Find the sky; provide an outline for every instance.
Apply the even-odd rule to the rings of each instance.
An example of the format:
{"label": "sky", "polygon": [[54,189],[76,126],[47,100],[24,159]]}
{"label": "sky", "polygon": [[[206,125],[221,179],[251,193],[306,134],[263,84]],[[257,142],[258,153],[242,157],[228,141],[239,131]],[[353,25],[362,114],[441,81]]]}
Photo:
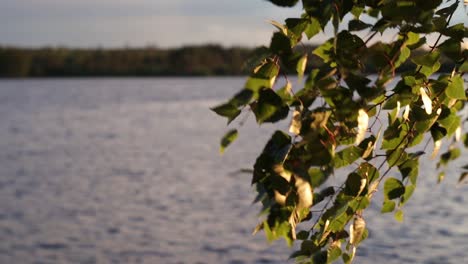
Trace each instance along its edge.
{"label": "sky", "polygon": [[[274,28],[266,21],[271,20],[283,21],[287,17],[297,17],[301,10],[300,4],[293,8],[279,8],[264,0],[116,0],[0,0],[0,45],[15,45],[28,47],[51,46],[90,47],[120,47],[124,46],[137,47],[145,46],[176,47],[195,44],[216,43],[226,46],[254,46],[268,44]],[[453,22],[468,22],[467,11],[460,7]],[[314,39],[321,42],[327,37],[323,34]]]}

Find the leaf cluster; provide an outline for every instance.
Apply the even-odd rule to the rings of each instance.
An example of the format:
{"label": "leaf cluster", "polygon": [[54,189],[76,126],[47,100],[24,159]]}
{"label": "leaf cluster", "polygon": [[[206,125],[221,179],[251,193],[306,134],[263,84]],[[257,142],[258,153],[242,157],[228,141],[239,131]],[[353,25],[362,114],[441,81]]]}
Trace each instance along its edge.
{"label": "leaf cluster", "polygon": [[[304,263],[330,263],[340,258],[347,264],[353,260],[357,247],[368,235],[364,213],[376,192],[382,188],[384,196],[381,213],[394,212],[397,221],[403,221],[403,208],[415,190],[419,173],[419,160],[426,152],[428,142],[424,145],[424,139],[429,137],[434,146],[432,157],[439,158],[438,168],[442,169],[451,161],[461,156],[461,145],[467,146],[466,134],[462,137],[463,119],[468,91],[462,78],[467,66],[467,53],[460,45],[468,30],[463,26],[450,24],[451,16],[460,2],[456,1],[444,8],[441,0],[407,1],[378,1],[302,0],[304,13],[298,18],[288,18],[285,23],[271,22],[277,29],[272,37],[267,57],[260,62],[247,80],[243,89],[227,102],[212,109],[231,122],[244,112],[253,112],[258,123],[276,122],[291,118],[289,131],[275,131],[254,164],[252,183],[257,186],[258,196],[256,201],[263,203],[262,213],[267,217],[257,226],[256,231],[263,229],[269,241],[282,237],[291,245],[295,240],[300,240],[300,249],[291,256]],[[294,48],[307,38],[311,39],[329,23],[336,29],[334,36],[313,50],[312,54],[320,58],[322,65],[305,72],[305,63],[310,55]],[[457,62],[451,74],[433,75],[440,67],[442,53]],[[389,29],[398,29],[397,35],[392,42],[379,41],[369,46],[369,40]],[[284,72],[295,71],[300,79],[304,75],[307,79],[294,89]],[[378,68],[377,78],[373,78],[366,73],[365,65],[370,61]],[[417,48],[426,43],[433,47],[424,54],[410,57]],[[397,75],[395,71],[408,60],[416,67]],[[342,183],[338,186],[329,186],[326,181],[332,174]],[[294,6],[299,1],[269,1],[280,6]],[[427,43],[426,35],[435,33],[446,38],[439,37],[435,43]],[[363,14],[375,18],[373,25],[359,20]],[[365,40],[354,32],[369,29],[369,38]],[[278,78],[284,78],[287,84],[279,89],[274,86]],[[353,17],[345,30],[342,26],[346,14]],[[445,153],[437,155],[443,144],[449,144]],[[460,182],[466,178],[467,171],[461,175]],[[225,138],[232,139],[232,131]]]}

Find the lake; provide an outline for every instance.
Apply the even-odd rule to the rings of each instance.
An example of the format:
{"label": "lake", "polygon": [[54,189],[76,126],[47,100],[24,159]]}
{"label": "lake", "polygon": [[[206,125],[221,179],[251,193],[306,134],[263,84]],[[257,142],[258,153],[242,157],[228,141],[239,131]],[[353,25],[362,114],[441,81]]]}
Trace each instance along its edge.
{"label": "lake", "polygon": [[[250,175],[236,172],[242,168],[249,168],[271,133],[272,125],[257,127],[252,116],[240,132],[239,138],[223,156],[219,155],[219,139],[227,129],[225,120],[212,113],[208,108],[225,100],[243,85],[244,78],[231,78],[63,79],[0,80],[0,263],[286,263],[292,250],[282,240],[269,245],[262,234],[250,235],[258,220],[258,205],[252,204],[255,194],[250,183]],[[458,186],[459,166],[468,158],[465,150],[463,157],[449,167],[445,181],[438,186],[434,161],[425,159],[422,163],[417,190],[405,208],[405,222],[397,223],[391,214],[380,215],[380,203],[376,202],[364,215],[369,229],[369,238],[360,246],[354,263],[465,263],[468,258],[468,185]],[[341,180],[345,175],[338,173],[334,177]],[[287,128],[283,122],[279,127]]]}

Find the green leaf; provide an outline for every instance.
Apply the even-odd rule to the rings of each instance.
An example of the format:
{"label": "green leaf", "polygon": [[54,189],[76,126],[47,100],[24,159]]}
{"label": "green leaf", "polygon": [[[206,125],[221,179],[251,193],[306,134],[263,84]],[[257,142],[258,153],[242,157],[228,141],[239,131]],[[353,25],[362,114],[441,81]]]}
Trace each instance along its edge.
{"label": "green leaf", "polygon": [[405,187],[405,191],[404,195],[401,197],[401,201],[400,204],[403,205],[408,201],[414,192],[416,185],[412,184],[413,185],[408,185]]}
{"label": "green leaf", "polygon": [[405,62],[409,57],[411,52],[409,48],[405,47],[404,47],[400,50],[400,54],[394,64],[394,67],[397,68]]}
{"label": "green leaf", "polygon": [[442,53],[456,62],[463,60],[461,45],[460,41],[453,39],[450,38],[445,41],[440,45],[439,44],[438,49],[442,51]]}
{"label": "green leaf", "polygon": [[462,77],[457,75],[452,78],[451,81],[446,90],[446,95],[450,98],[454,99],[465,100],[466,99],[465,94],[464,88],[463,79]]}
{"label": "green leaf", "polygon": [[407,154],[403,148],[398,148],[396,149],[387,151],[387,162],[389,165],[390,166],[398,166],[405,162],[407,158],[408,155]]}
{"label": "green leaf", "polygon": [[439,164],[437,165],[447,165],[449,161],[451,161],[457,159],[461,154],[461,150],[458,148],[451,148],[446,152],[441,155]]}
{"label": "green leaf", "polygon": [[289,32],[293,34],[291,37],[295,38],[297,41],[300,40],[301,37],[303,32],[304,32],[308,25],[308,21],[307,19],[299,18],[289,18],[285,20],[287,28],[289,29]]}
{"label": "green leaf", "polygon": [[399,198],[405,193],[405,188],[401,181],[397,179],[393,178],[389,178],[385,181],[384,186],[384,195],[386,199],[390,199],[390,200],[394,199]]}
{"label": "green leaf", "polygon": [[270,47],[271,52],[279,55],[290,54],[292,53],[291,43],[289,38],[283,34],[279,32],[275,32],[272,37]]}
{"label": "green leaf", "polygon": [[280,96],[279,96],[271,89],[267,88],[261,90],[259,96],[258,102],[256,104],[252,109],[259,124],[266,122],[274,122],[278,121],[287,117],[289,109],[283,102]]}
{"label": "green leaf", "polygon": [[363,150],[355,146],[350,146],[336,153],[334,160],[335,168],[339,168],[348,165],[352,163],[358,159],[362,156]]}
{"label": "green leaf", "polygon": [[320,23],[317,19],[313,18],[312,17],[304,32],[308,38],[309,39],[310,39],[314,36],[320,32],[321,28]]}
{"label": "green leaf", "polygon": [[468,72],[468,60],[465,60],[461,66],[460,65],[459,71],[462,72]]}
{"label": "green leaf", "polygon": [[330,62],[333,51],[333,44],[332,40],[328,40],[328,41],[324,43],[318,47],[313,51],[313,53],[323,59],[324,62],[326,63]]}
{"label": "green leaf", "polygon": [[413,45],[419,42],[420,39],[419,34],[411,32],[408,32],[407,35],[406,45]]}
{"label": "green leaf", "polygon": [[460,176],[458,182],[459,184],[462,183],[467,179],[468,179],[468,172],[463,172]]}
{"label": "green leaf", "polygon": [[399,222],[403,222],[404,218],[404,215],[402,210],[397,210],[399,211],[396,211],[395,215],[395,219]]}
{"label": "green leaf", "polygon": [[210,109],[213,111],[217,114],[221,116],[229,118],[228,119],[228,123],[232,122],[241,112],[237,107],[230,103],[225,103],[212,108]]}
{"label": "green leaf", "polygon": [[306,54],[300,58],[298,62],[296,68],[296,72],[297,70],[299,82],[302,82],[302,80],[307,63],[307,54]]}
{"label": "green leaf", "polygon": [[365,23],[358,19],[354,19],[349,21],[348,28],[349,31],[359,31],[370,27],[373,25]]}
{"label": "green leaf", "polygon": [[237,139],[238,135],[238,130],[236,129],[232,129],[225,134],[221,140],[220,153],[224,153],[224,151],[231,143]]}
{"label": "green leaf", "polygon": [[329,175],[330,174],[325,171],[324,171],[319,168],[310,168],[308,171],[308,172],[310,179],[311,186],[314,188],[316,188],[320,186],[328,179]]}
{"label": "green leaf", "polygon": [[433,127],[437,124],[439,125],[446,130],[446,135],[451,136],[461,124],[461,122],[460,118],[455,111],[453,112],[447,108],[443,108],[442,112],[437,122]]}
{"label": "green leaf", "polygon": [[239,107],[247,105],[252,99],[254,94],[252,90],[247,89],[243,89],[235,95],[234,96],[230,101],[230,105],[231,104],[236,107]]}
{"label": "green leaf", "polygon": [[392,212],[394,211],[396,204],[394,201],[389,200],[385,200],[383,203],[382,210],[381,208],[381,213],[385,213]]}
{"label": "green leaf", "polygon": [[331,245],[333,246],[330,246],[327,251],[328,256],[327,257],[327,263],[330,263],[336,260],[341,256],[342,252],[340,247]]}
{"label": "green leaf", "polygon": [[445,176],[445,171],[444,173],[443,171],[439,173],[437,179],[437,183],[440,183],[444,180]]}
{"label": "green leaf", "polygon": [[403,180],[404,179],[408,177],[413,184],[416,184],[417,179],[419,171],[419,163],[417,159],[410,159],[405,161],[401,164],[398,167],[402,175]]}
{"label": "green leaf", "polygon": [[379,178],[380,175],[379,172],[376,167],[375,167],[371,164],[367,162],[360,164],[359,169],[358,167],[357,173],[367,178],[369,184],[370,183],[371,183]]}
{"label": "green leaf", "polygon": [[358,195],[361,189],[362,181],[365,178],[363,178],[357,173],[350,173],[345,183],[344,192],[346,195],[353,196],[353,197]]}
{"label": "green leaf", "polygon": [[424,66],[431,67],[432,68],[438,61],[440,57],[440,53],[438,52],[431,52],[433,53],[429,53],[422,55],[416,56],[411,59],[415,64]]}

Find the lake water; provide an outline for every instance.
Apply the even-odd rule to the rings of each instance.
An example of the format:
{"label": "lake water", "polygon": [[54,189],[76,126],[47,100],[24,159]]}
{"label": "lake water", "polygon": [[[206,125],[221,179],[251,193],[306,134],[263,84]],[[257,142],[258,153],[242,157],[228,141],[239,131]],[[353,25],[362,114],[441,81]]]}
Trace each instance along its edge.
{"label": "lake water", "polygon": [[[251,232],[257,221],[258,206],[252,204],[254,193],[250,183],[250,175],[235,173],[239,168],[249,168],[271,133],[271,126],[259,127],[251,120],[242,128],[239,139],[220,157],[218,149],[219,139],[226,130],[225,121],[207,109],[224,100],[242,86],[244,78],[162,78],[158,79],[74,79],[0,80],[0,263],[285,263],[292,250],[282,241],[268,245],[261,233],[251,237]],[[468,186],[456,186],[459,171],[456,166],[450,167],[445,181],[437,186],[433,161],[424,160],[418,188],[405,210],[405,223],[397,223],[391,215],[380,215],[378,203],[365,215],[371,235],[359,249],[355,263],[465,263],[468,258]],[[466,152],[457,164],[467,159]],[[337,180],[345,176],[337,173]]]}

